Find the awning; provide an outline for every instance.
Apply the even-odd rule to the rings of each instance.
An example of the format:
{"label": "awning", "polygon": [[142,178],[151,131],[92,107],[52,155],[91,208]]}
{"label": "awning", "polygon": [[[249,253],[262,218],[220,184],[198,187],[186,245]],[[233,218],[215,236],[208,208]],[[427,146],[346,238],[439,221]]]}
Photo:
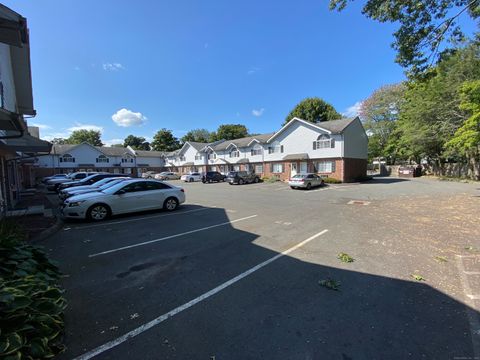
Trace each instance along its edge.
{"label": "awning", "polygon": [[182,166],[192,166],[195,164],[192,162],[188,162],[181,165]]}
{"label": "awning", "polygon": [[218,158],[213,162],[216,164],[221,164],[225,165],[230,163],[227,160],[219,158]]}
{"label": "awning", "polygon": [[240,159],[236,162],[239,164],[249,163],[249,159],[245,158],[241,158],[243,159]]}
{"label": "awning", "polygon": [[308,160],[309,158],[308,154],[306,153],[300,153],[298,154],[291,154],[287,155],[282,159],[285,160]]}
{"label": "awning", "polygon": [[19,138],[6,139],[4,140],[7,147],[17,152],[32,153],[50,153],[52,146],[52,144],[46,141],[39,139],[27,134],[26,134]]}

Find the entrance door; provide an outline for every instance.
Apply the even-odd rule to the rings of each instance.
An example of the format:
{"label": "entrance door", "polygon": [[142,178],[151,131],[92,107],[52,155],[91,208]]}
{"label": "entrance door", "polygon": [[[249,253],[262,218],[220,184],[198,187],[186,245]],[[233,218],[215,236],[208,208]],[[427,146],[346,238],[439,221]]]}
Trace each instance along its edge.
{"label": "entrance door", "polygon": [[300,173],[307,173],[308,171],[307,162],[301,162],[300,165]]}
{"label": "entrance door", "polygon": [[295,176],[297,173],[297,163],[291,163],[291,177]]}

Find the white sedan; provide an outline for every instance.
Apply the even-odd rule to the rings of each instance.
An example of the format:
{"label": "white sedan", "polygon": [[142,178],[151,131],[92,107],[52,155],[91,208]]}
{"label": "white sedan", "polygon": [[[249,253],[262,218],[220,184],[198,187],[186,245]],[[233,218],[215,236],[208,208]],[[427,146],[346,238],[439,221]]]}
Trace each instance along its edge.
{"label": "white sedan", "polygon": [[181,180],[187,182],[202,181],[202,177],[201,173],[197,172],[193,172],[188,174],[182,175]]}
{"label": "white sedan", "polygon": [[131,180],[125,180],[104,190],[100,191],[77,195],[66,199],[62,207],[62,213],[64,217],[69,218],[87,219],[95,221],[101,221],[113,215],[159,209],[163,209],[170,211],[177,209],[180,204],[185,202],[185,194],[183,189],[160,181],[141,179],[135,179]]}

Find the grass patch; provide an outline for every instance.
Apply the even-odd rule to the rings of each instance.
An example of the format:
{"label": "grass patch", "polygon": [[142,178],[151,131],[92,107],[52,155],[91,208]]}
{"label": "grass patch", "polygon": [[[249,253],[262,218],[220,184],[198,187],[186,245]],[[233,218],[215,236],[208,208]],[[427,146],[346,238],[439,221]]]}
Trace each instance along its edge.
{"label": "grass patch", "polygon": [[329,279],[321,280],[319,281],[319,285],[326,288],[330,290],[339,291],[341,283],[338,281],[328,278]]}
{"label": "grass patch", "polygon": [[280,181],[280,178],[276,176],[274,176],[270,177],[266,176],[261,179],[261,180],[267,183],[274,183]]}
{"label": "grass patch", "polygon": [[324,182],[324,183],[329,184],[338,184],[343,183],[339,180],[334,178],[326,177],[324,178],[322,178]]}
{"label": "grass patch", "polygon": [[426,281],[426,279],[422,276],[418,274],[411,274],[411,277],[417,281]]}
{"label": "grass patch", "polygon": [[448,259],[444,256],[435,256],[434,259],[438,262],[448,262]]}
{"label": "grass patch", "polygon": [[351,263],[355,261],[355,259],[346,253],[342,253],[344,252],[340,253],[339,253],[337,257],[339,260],[345,263]]}

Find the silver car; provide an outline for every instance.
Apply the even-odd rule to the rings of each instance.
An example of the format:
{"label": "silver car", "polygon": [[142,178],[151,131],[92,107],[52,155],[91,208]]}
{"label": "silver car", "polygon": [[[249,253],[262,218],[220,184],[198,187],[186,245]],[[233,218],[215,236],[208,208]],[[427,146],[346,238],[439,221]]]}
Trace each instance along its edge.
{"label": "silver car", "polygon": [[158,180],[176,180],[180,179],[180,176],[177,174],[173,172],[162,172],[160,173],[155,175],[154,178]]}
{"label": "silver car", "polygon": [[324,180],[319,176],[313,173],[306,173],[304,174],[299,174],[295,175],[289,179],[289,184],[292,189],[300,188],[311,189],[311,188],[324,185]]}
{"label": "silver car", "polygon": [[64,189],[59,192],[59,197],[61,201],[64,201],[65,199],[75,195],[86,193],[94,191],[100,191],[105,189],[119,182],[127,179],[131,179],[131,177],[109,177],[98,181],[91,185],[80,186],[68,188]]}
{"label": "silver car", "polygon": [[125,180],[106,189],[105,190],[76,195],[66,199],[62,206],[62,215],[67,218],[87,219],[95,221],[99,221],[104,220],[113,215],[151,210],[160,209],[164,209],[170,211],[177,209],[179,205],[185,202],[185,194],[183,189],[161,181],[142,179],[133,179],[131,180]]}

